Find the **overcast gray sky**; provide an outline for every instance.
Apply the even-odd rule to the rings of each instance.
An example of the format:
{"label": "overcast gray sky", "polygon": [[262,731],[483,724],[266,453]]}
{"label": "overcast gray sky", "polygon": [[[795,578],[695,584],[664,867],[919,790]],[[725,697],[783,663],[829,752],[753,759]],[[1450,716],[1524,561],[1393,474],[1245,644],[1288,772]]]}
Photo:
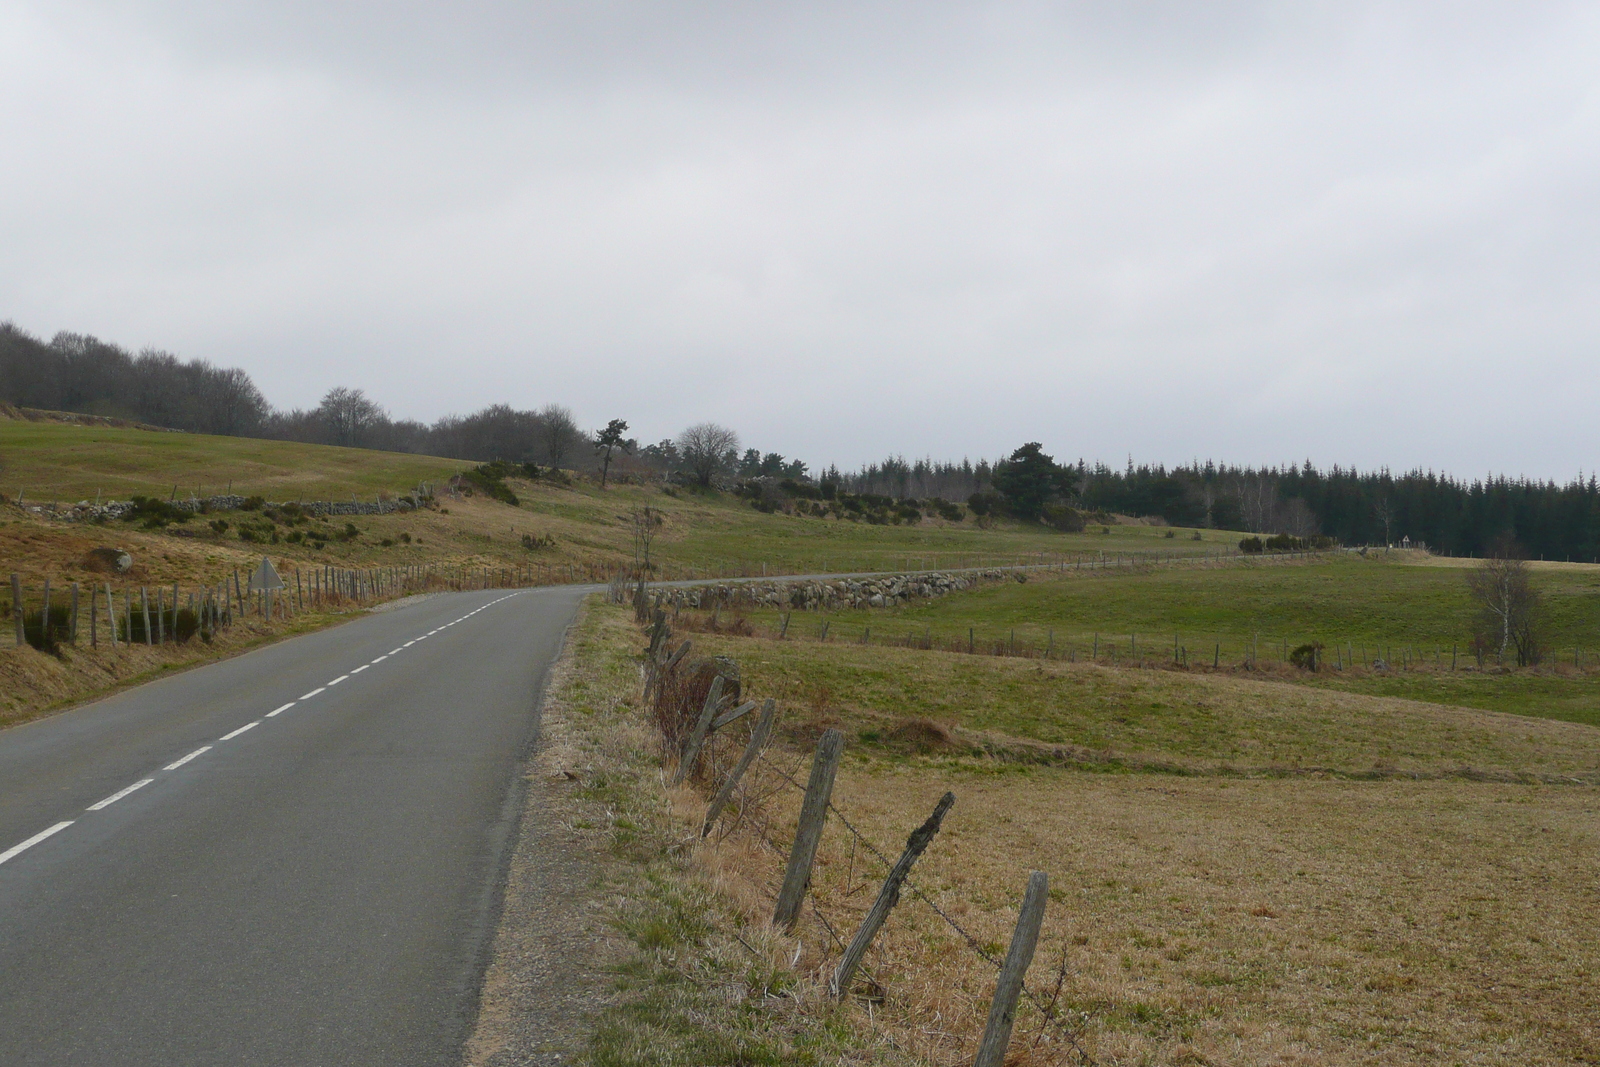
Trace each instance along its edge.
{"label": "overcast gray sky", "polygon": [[989,457],[1036,438],[1061,459],[1338,463],[1566,477],[1596,464],[1600,308],[1600,6],[1589,4],[916,3],[334,2],[327,0],[0,0],[0,316],[45,337],[63,328],[246,368],[277,406],[310,406],[333,384],[360,385],[397,415],[426,420],[490,403],[568,403],[588,426],[623,416],[648,441],[708,417],[731,425],[755,446],[847,467],[887,454]]}

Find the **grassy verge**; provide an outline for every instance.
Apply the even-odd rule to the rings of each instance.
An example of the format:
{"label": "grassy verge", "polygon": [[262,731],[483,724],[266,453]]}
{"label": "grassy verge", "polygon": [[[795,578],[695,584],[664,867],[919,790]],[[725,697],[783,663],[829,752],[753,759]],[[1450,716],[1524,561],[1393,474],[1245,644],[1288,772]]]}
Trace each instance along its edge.
{"label": "grassy verge", "polygon": [[592,1021],[582,1061],[601,1067],[649,1067],[672,1064],[773,1064],[906,1063],[915,1062],[853,1025],[848,1013],[827,1001],[814,977],[792,969],[794,943],[762,928],[719,888],[691,844],[693,838],[663,784],[659,746],[633,705],[639,693],[638,635],[626,613],[591,605],[571,637],[572,667],[556,683],[547,701],[541,764],[550,774],[576,778],[572,826],[612,859],[604,883],[593,890],[627,947],[611,967],[609,997]]}

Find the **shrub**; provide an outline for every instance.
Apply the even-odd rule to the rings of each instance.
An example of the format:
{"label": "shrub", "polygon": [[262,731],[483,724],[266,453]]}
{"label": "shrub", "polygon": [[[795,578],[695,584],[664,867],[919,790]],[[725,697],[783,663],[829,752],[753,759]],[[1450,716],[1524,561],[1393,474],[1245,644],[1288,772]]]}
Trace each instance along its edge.
{"label": "shrub", "polygon": [[504,478],[516,472],[511,466],[501,461],[494,461],[465,472],[462,476],[463,480],[493,498],[515,507],[519,505],[519,500],[509,487],[505,485]]}
{"label": "shrub", "polygon": [[1084,519],[1081,513],[1068,505],[1060,503],[1051,503],[1042,508],[1041,517],[1044,523],[1052,528],[1065,533],[1078,533],[1083,531],[1085,527]]}
{"label": "shrub", "polygon": [[1319,642],[1312,642],[1299,645],[1290,652],[1290,664],[1298,669],[1314,671],[1318,670],[1322,651],[1325,646]]}
{"label": "shrub", "polygon": [[521,538],[521,544],[526,550],[534,551],[554,547],[555,543],[553,536],[537,536],[525,533]]}
{"label": "shrub", "polygon": [[[187,608],[176,608],[169,606],[160,612],[153,605],[150,610],[150,640],[154,641],[158,636],[184,644],[199,631],[199,618],[196,612]],[[118,632],[121,639],[130,643],[143,644],[146,640],[143,611],[135,607],[128,616],[117,619]]]}
{"label": "shrub", "polygon": [[389,548],[394,546],[395,542],[393,539],[385,537],[380,540],[380,547]]}
{"label": "shrub", "polygon": [[1174,539],[1176,535],[1174,530],[1168,529],[1164,534],[1164,539]]}
{"label": "shrub", "polygon": [[1264,548],[1263,540],[1258,536],[1250,536],[1240,540],[1238,546],[1241,551],[1246,554],[1259,554],[1263,552]]}
{"label": "shrub", "polygon": [[33,648],[53,654],[59,654],[61,644],[71,640],[71,612],[67,605],[51,604],[47,621],[44,607],[24,614],[24,638]]}
{"label": "shrub", "polygon": [[209,525],[213,532],[219,536],[225,533],[229,529],[230,525],[226,520],[221,519],[217,519],[210,522]]}
{"label": "shrub", "polygon": [[126,522],[142,522],[145,529],[160,529],[171,523],[186,523],[192,516],[191,512],[177,508],[165,501],[139,495],[132,496],[133,508],[123,514],[122,519]]}
{"label": "shrub", "polygon": [[400,541],[406,544],[410,544],[412,541],[411,535],[407,532],[402,532],[399,536]]}
{"label": "shrub", "polygon": [[981,518],[998,512],[1003,505],[1003,500],[998,493],[990,491],[981,491],[973,494],[968,498],[967,505],[973,514]]}
{"label": "shrub", "polygon": [[256,511],[261,509],[266,503],[264,497],[257,495],[252,495],[244,500],[240,506],[240,510],[251,511]]}

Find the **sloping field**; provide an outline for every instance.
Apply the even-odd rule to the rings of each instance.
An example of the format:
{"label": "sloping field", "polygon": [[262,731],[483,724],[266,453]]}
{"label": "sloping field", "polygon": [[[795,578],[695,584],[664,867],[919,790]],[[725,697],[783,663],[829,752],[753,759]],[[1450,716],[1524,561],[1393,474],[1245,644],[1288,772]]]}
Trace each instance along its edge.
{"label": "sloping field", "polygon": [[966,746],[990,747],[1000,759],[1120,769],[1171,769],[1186,773],[1244,775],[1309,775],[1322,772],[1355,777],[1483,775],[1496,777],[1581,778],[1600,784],[1600,730],[1591,726],[1238,677],[957,654],[837,643],[793,642],[694,634],[696,649],[731,656],[740,663],[745,686],[809,710],[802,727],[813,732],[823,724],[844,724],[864,751],[903,751],[896,730],[919,718],[950,728],[961,743],[945,751],[958,756]]}
{"label": "sloping field", "polygon": [[442,481],[466,466],[459,461],[397,453],[218,436],[0,419],[0,490],[9,498],[41,503],[104,499],[125,500],[136,494],[166,499],[170,494],[209,496],[232,491],[242,496],[259,495],[271,500],[345,500],[354,495],[370,502],[379,493],[408,491],[423,481]]}
{"label": "sloping field", "polygon": [[[745,696],[781,698],[786,745],[772,760],[802,779],[811,739],[831,724],[849,739],[833,802],[881,853],[891,856],[947,788],[958,801],[868,962],[871,979],[858,1021],[938,1063],[960,1061],[982,1027],[994,972],[921,896],[925,894],[992,956],[1007,943],[1028,870],[1051,875],[1050,903],[1030,982],[1047,997],[1064,960],[1060,1007],[1098,1064],[1570,1064],[1600,1059],[1600,1025],[1589,991],[1600,960],[1600,731],[1592,727],[1227,676],[694,633],[696,652],[734,657]],[[801,972],[827,974],[838,954],[821,919],[847,937],[871,903],[884,868],[836,821],[830,821],[813,878],[817,910],[796,932]],[[759,921],[780,875],[798,794],[768,772],[770,818],[731,826],[699,856],[709,877]],[[1037,1009],[1023,1003],[1017,1048],[1030,1049],[1043,1031]],[[1065,1063],[1047,1042],[1016,1062]],[[698,817],[702,798],[678,798],[686,821]],[[614,641],[637,642],[618,611]]]}

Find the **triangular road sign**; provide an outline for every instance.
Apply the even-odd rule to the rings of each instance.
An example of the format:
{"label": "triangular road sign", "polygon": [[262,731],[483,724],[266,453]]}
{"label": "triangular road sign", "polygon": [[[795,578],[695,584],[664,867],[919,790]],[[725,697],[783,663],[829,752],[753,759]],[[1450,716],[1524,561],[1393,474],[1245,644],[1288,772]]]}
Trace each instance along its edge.
{"label": "triangular road sign", "polygon": [[279,590],[285,587],[281,578],[268,557],[263,557],[260,565],[252,574],[249,581],[250,591],[271,590]]}

